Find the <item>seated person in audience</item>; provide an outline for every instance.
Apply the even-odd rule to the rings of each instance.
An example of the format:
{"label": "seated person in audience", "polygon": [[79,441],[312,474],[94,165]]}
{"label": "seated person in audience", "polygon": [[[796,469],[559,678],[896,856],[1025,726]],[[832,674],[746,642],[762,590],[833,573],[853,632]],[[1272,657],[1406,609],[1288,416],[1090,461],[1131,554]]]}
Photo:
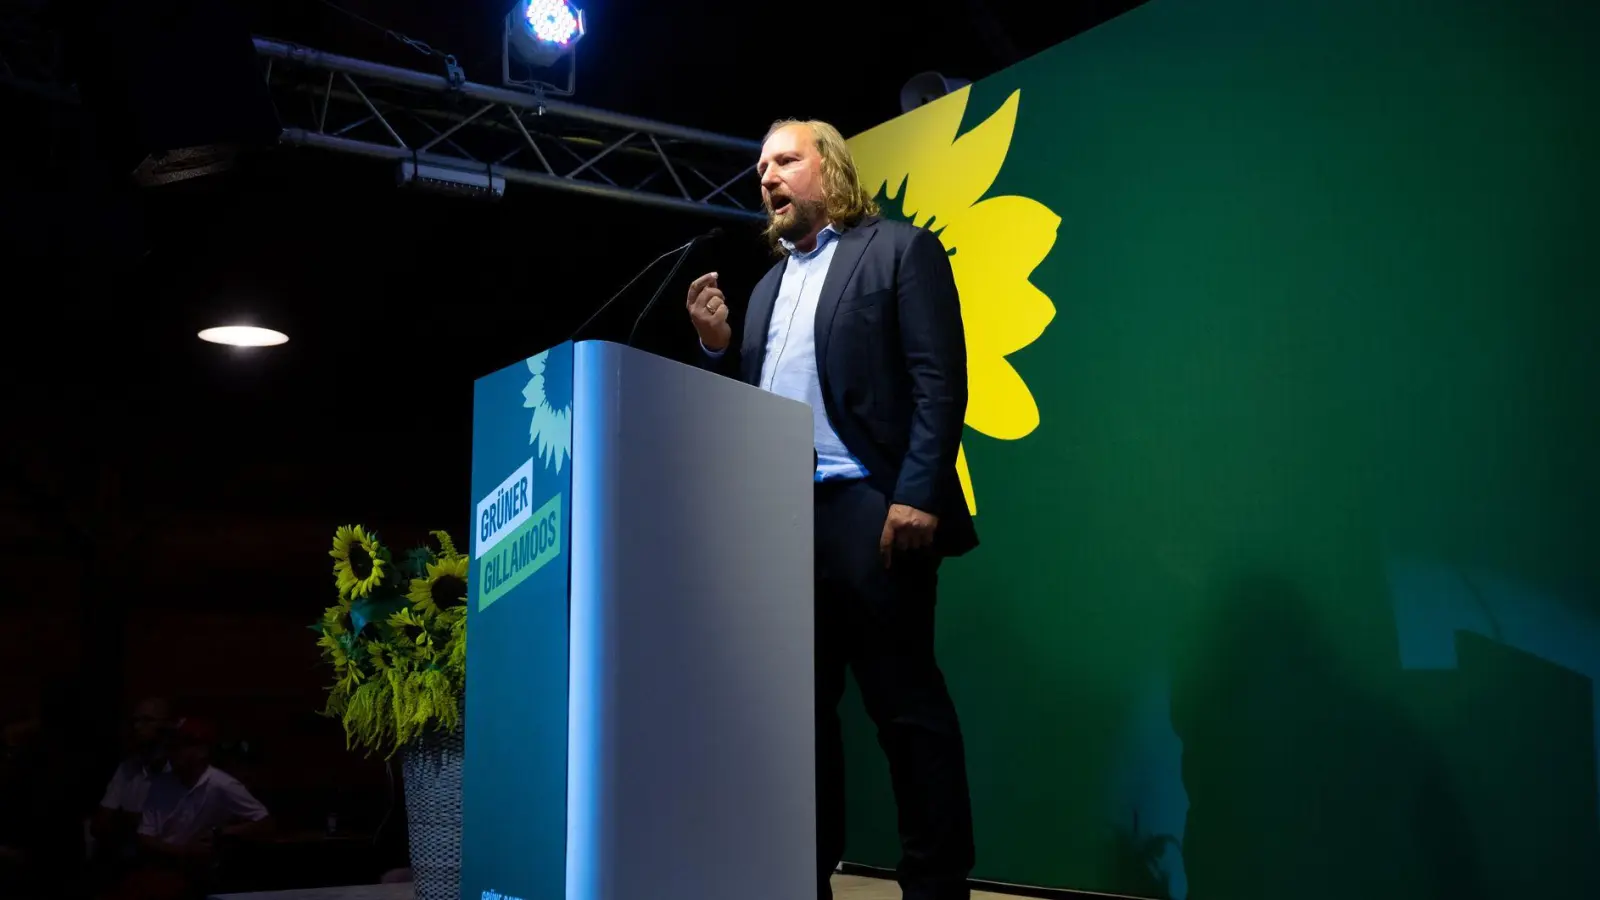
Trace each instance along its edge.
{"label": "seated person in audience", "polygon": [[121,859],[131,855],[134,835],[141,822],[144,803],[152,779],[168,769],[168,746],[172,724],[167,700],[150,698],[140,702],[134,709],[130,722],[131,751],[112,774],[99,805],[90,822],[90,831],[96,842],[96,855],[106,861]]}
{"label": "seated person in audience", "polygon": [[214,840],[218,835],[261,836],[272,828],[268,811],[237,779],[210,765],[210,748],[215,740],[215,730],[207,723],[194,719],[179,720],[174,730],[170,769],[152,779],[138,830],[140,849],[150,856],[184,859],[210,856]]}
{"label": "seated person in audience", "polygon": [[217,865],[217,838],[230,835],[245,839],[266,836],[272,827],[268,811],[236,778],[210,765],[210,749],[216,738],[211,724],[195,719],[180,719],[173,728],[169,769],[152,777],[137,831],[139,862],[108,896],[113,900],[176,900],[203,892]]}

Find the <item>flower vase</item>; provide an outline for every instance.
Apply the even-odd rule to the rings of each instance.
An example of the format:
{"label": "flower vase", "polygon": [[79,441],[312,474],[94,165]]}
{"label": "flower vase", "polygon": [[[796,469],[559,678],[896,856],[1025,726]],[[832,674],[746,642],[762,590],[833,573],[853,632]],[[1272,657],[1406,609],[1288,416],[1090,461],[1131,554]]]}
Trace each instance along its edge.
{"label": "flower vase", "polygon": [[464,725],[458,724],[454,731],[431,730],[401,751],[411,866],[415,900],[458,900],[461,862],[462,825],[462,776],[464,760]]}

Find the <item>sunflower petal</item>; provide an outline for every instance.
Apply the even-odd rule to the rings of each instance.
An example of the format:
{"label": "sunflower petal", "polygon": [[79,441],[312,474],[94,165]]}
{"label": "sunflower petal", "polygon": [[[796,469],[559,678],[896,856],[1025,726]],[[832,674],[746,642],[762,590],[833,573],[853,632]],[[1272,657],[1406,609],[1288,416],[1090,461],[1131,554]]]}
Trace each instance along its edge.
{"label": "sunflower petal", "polygon": [[1030,282],[1028,277],[1053,247],[1060,218],[1039,202],[1023,197],[1009,196],[989,199],[964,212],[940,237],[953,252],[951,263],[960,294],[969,353],[974,356],[1007,355],[1037,340],[1056,313],[1050,298]]}
{"label": "sunflower petal", "polygon": [[930,178],[914,179],[907,189],[907,208],[917,210],[917,223],[928,225],[925,213],[934,216],[933,227],[940,228],[966,213],[990,188],[1004,163],[1013,133],[1021,92],[1015,90],[996,112],[950,145]]}
{"label": "sunflower petal", "polygon": [[1006,440],[1020,439],[1033,431],[1039,423],[1039,412],[1035,401],[1025,382],[1008,361],[997,355],[992,354],[979,357],[969,357],[968,366],[969,400],[965,423],[974,429],[990,437]]}
{"label": "sunflower petal", "polygon": [[964,498],[970,514],[975,516],[977,512],[974,490],[972,484],[969,465],[965,456],[964,443],[958,447],[958,455],[956,465],[958,477],[963,491]]}
{"label": "sunflower petal", "polygon": [[1015,90],[999,109],[974,128],[957,138],[971,90],[966,87],[857,136],[849,143],[863,184],[870,192],[883,187],[891,198],[898,196],[902,208],[917,224],[937,229],[952,222],[982,197],[992,184],[1004,162],[1013,132],[1021,93]]}
{"label": "sunflower petal", "polygon": [[[852,138],[849,143],[862,185],[871,193],[883,188],[891,198],[900,195],[902,184],[911,176],[917,183],[937,181],[940,156],[948,152],[962,121],[970,90],[962,88],[906,114],[875,127]],[[930,208],[928,214],[938,212]]]}

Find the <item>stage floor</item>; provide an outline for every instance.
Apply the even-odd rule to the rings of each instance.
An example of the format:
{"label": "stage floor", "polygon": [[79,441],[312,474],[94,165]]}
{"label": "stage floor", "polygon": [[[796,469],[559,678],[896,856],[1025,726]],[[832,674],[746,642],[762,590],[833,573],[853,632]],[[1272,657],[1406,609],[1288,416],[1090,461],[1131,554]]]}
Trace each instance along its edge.
{"label": "stage floor", "polygon": [[[411,883],[352,886],[267,892],[213,895],[212,900],[412,900]],[[901,895],[898,886],[892,881],[846,875],[835,875],[834,880],[834,900],[900,900]],[[1002,900],[1002,895],[980,892],[972,894],[973,900]]]}
{"label": "stage floor", "polygon": [[[892,881],[846,875],[835,875],[833,881],[835,900],[900,900],[901,894],[899,887]],[[1016,898],[992,893],[975,891],[972,895],[973,900],[1016,900]]]}

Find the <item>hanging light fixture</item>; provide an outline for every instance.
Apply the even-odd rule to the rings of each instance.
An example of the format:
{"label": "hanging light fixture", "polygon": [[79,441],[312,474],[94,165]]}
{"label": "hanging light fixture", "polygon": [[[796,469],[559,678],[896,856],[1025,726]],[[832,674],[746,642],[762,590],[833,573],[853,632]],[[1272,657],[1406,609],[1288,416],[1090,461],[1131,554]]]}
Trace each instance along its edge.
{"label": "hanging light fixture", "polygon": [[288,336],[281,332],[266,328],[246,325],[228,325],[204,329],[198,332],[198,338],[208,342],[239,347],[262,347],[282,345],[289,340]]}

